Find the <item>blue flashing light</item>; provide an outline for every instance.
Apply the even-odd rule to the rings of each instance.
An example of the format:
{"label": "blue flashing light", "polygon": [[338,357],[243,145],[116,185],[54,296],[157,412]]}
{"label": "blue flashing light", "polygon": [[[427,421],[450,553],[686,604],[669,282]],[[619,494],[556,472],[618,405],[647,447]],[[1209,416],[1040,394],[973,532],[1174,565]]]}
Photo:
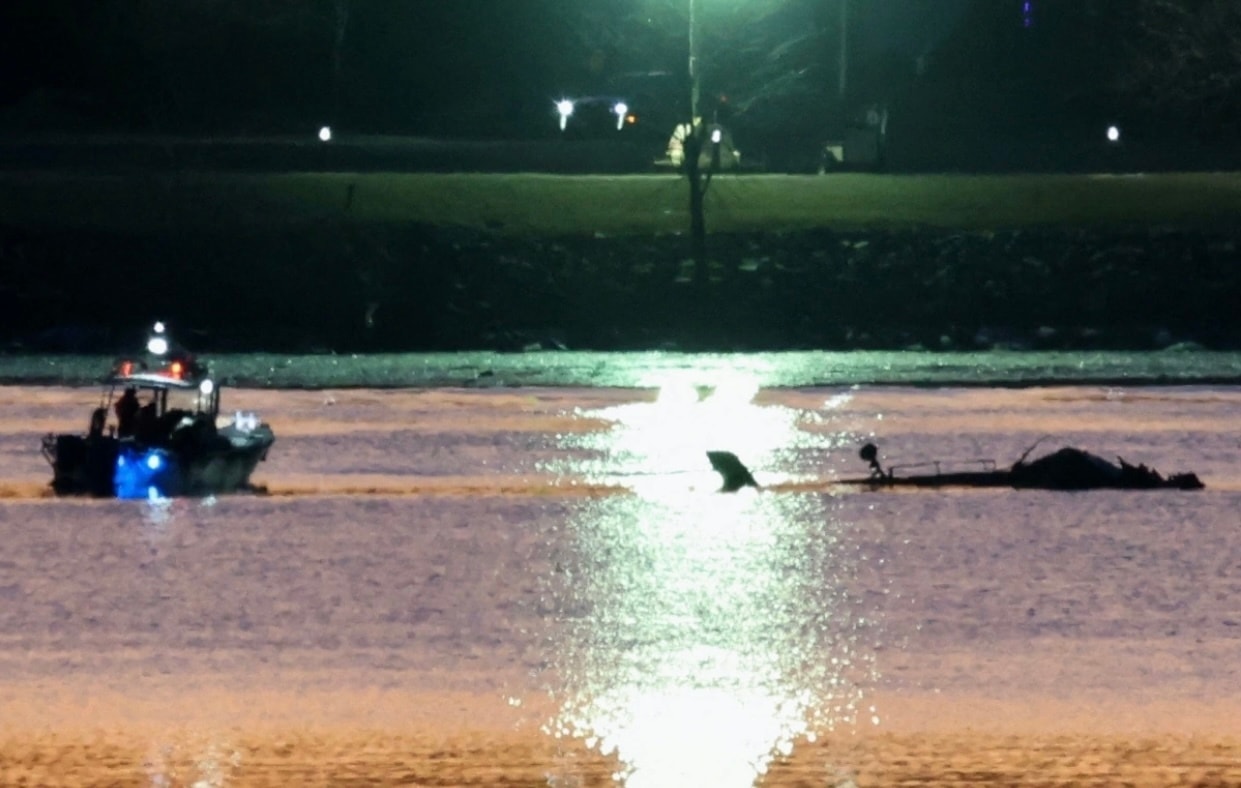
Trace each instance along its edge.
{"label": "blue flashing light", "polygon": [[118,454],[113,477],[115,495],[120,499],[159,500],[175,493],[178,477],[175,459],[164,450],[133,447],[123,447]]}

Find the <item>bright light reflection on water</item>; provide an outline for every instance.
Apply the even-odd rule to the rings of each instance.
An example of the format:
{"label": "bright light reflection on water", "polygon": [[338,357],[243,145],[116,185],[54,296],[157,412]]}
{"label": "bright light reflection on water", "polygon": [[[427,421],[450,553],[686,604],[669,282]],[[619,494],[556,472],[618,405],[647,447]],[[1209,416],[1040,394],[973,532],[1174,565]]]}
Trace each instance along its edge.
{"label": "bright light reflection on water", "polygon": [[[603,497],[586,505],[569,527],[569,550],[550,589],[557,628],[552,645],[560,713],[548,728],[555,736],[578,736],[625,764],[618,779],[630,787],[680,785],[749,786],[764,773],[774,757],[790,753],[798,741],[873,718],[865,696],[875,680],[875,624],[851,589],[860,556],[830,496],[809,494],[717,493],[659,474],[631,485],[635,495]],[[727,448],[759,464],[798,438],[794,412],[753,404],[755,388],[737,380],[704,392],[672,380],[653,402],[614,408],[607,415],[616,425],[601,441],[601,469],[614,458],[673,474],[690,464],[704,465],[706,448]]]}
{"label": "bright light reflection on water", "polygon": [[169,788],[186,785],[196,788],[222,788],[232,784],[232,777],[242,763],[241,753],[226,740],[208,739],[202,735],[184,737],[179,741],[169,739],[153,747],[144,764],[152,788]]}
{"label": "bright light reflection on water", "polygon": [[777,468],[780,451],[789,452],[809,438],[796,427],[803,414],[792,408],[757,404],[758,385],[751,376],[724,377],[711,387],[696,385],[694,376],[686,374],[667,374],[649,382],[657,392],[654,402],[630,403],[594,412],[592,416],[614,423],[609,432],[566,436],[567,446],[588,450],[595,459],[574,458],[568,467],[551,468],[596,481],[623,484],[644,495],[661,496],[685,493],[687,487],[718,488],[720,480],[707,463],[706,451],[724,450],[736,453],[751,469]]}

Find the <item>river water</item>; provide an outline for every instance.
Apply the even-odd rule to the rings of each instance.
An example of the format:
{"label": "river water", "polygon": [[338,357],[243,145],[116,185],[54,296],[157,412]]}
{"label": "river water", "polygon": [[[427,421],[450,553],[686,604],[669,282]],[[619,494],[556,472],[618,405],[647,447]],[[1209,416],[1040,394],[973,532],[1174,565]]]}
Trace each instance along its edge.
{"label": "river water", "polygon": [[[276,430],[277,444],[254,478],[268,494],[150,502],[51,499],[38,438],[47,431],[82,430],[96,398],[89,359],[0,359],[0,619],[0,783],[54,785],[610,785],[646,786],[1054,784],[1241,785],[1241,397],[1232,356],[1070,356],[991,359],[990,365],[925,354],[834,361],[809,355],[700,356],[566,354],[546,363],[524,356],[313,359],[222,358],[226,407],[258,412]],[[891,463],[992,459],[1004,467],[1037,442],[1036,455],[1065,444],[1203,478],[1207,489],[1193,492],[873,491],[835,483],[867,472],[856,451],[867,440]],[[735,451],[765,489],[722,494],[703,452]]]}

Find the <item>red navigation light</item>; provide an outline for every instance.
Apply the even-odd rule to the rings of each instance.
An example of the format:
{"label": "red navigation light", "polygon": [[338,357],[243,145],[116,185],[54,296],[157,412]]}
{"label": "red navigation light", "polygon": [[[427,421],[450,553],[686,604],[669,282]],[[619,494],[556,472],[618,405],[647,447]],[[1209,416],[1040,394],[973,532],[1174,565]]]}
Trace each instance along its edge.
{"label": "red navigation light", "polygon": [[127,376],[131,374],[132,370],[132,362],[126,361],[122,362],[119,369],[122,376]]}
{"label": "red navigation light", "polygon": [[183,364],[179,361],[173,361],[169,368],[170,373],[172,377],[180,379],[182,377],[183,369]]}

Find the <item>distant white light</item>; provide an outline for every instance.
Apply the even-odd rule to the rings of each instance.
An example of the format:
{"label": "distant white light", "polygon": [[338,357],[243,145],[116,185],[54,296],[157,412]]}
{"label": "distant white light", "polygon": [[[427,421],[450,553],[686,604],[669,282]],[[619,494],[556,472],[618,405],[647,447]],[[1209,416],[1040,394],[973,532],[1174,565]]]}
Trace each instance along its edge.
{"label": "distant white light", "polygon": [[322,126],[318,133],[318,137],[321,142],[329,142],[332,138],[332,129],[328,126]]}
{"label": "distant white light", "polygon": [[148,456],[146,464],[150,470],[157,470],[162,466],[162,461],[159,455],[153,453]]}
{"label": "distant white light", "polygon": [[617,129],[622,130],[624,126],[626,117],[629,111],[628,105],[624,101],[614,104],[613,111],[617,116]]}
{"label": "distant white light", "polygon": [[204,379],[199,386],[200,392],[204,395],[210,395],[214,390],[214,382],[210,379]]}
{"label": "distant white light", "polygon": [[165,324],[161,321],[156,321],[153,327],[153,333],[160,334],[164,333],[166,329]]}
{"label": "distant white light", "polygon": [[711,138],[711,142],[718,145],[722,140],[722,131],[718,128],[712,129]]}
{"label": "distant white light", "polygon": [[574,113],[575,106],[573,101],[568,99],[562,99],[554,103],[559,117],[559,126],[561,131],[565,130],[568,118]]}
{"label": "distant white light", "polygon": [[149,339],[147,347],[148,351],[155,355],[164,355],[168,350],[168,341],[162,336],[154,336]]}
{"label": "distant white light", "polygon": [[1121,133],[1119,127],[1112,125],[1107,128],[1106,135],[1108,140],[1114,143],[1120,141]]}

